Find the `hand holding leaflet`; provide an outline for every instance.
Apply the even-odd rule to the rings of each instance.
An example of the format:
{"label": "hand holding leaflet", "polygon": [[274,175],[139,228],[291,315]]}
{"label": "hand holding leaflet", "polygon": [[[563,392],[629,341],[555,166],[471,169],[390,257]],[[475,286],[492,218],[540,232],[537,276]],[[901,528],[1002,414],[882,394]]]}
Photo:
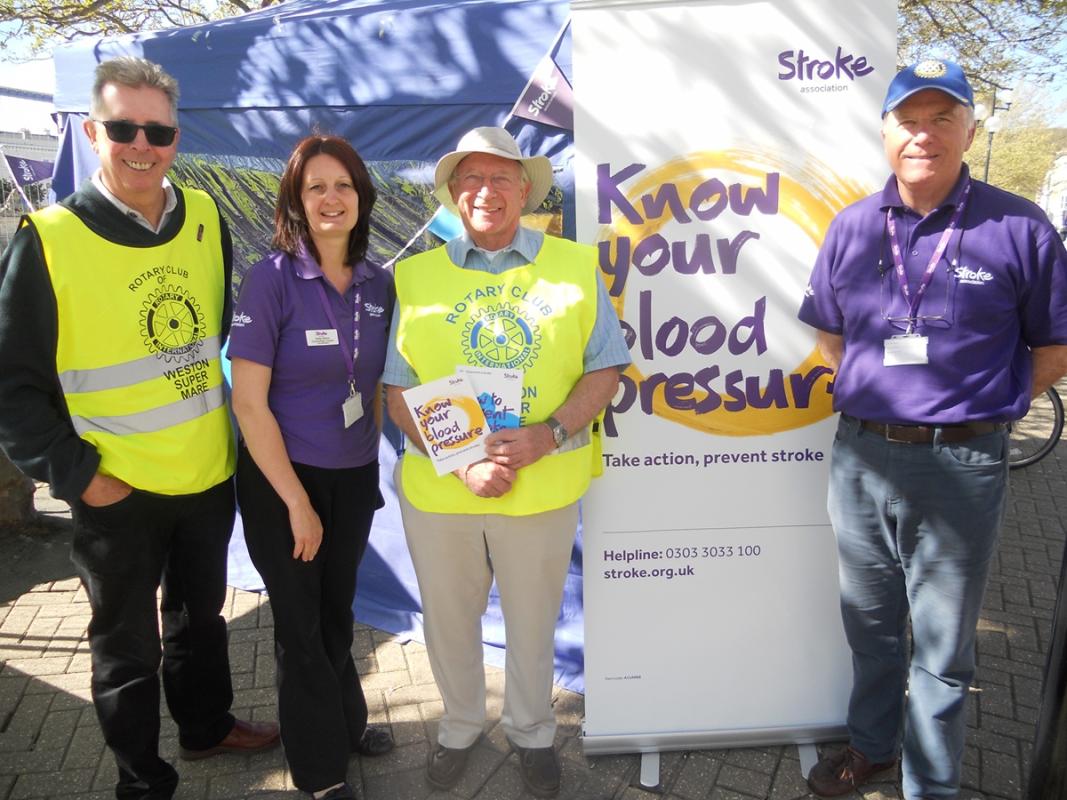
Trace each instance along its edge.
{"label": "hand holding leaflet", "polygon": [[494,432],[506,428],[518,428],[521,422],[520,413],[522,399],[523,375],[522,371],[485,367],[457,367],[456,374],[465,376],[470,382],[488,423],[490,431]]}

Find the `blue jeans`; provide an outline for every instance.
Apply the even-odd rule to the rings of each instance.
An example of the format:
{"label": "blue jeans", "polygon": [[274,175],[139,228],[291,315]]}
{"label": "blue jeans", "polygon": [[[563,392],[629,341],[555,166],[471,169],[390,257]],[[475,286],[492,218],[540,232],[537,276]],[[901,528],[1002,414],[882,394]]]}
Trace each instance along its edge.
{"label": "blue jeans", "polygon": [[[902,749],[903,794],[908,798],[949,798],[958,793],[965,732],[965,703],[974,674],[976,629],[989,569],[1003,517],[1007,487],[1007,433],[994,432],[957,444],[912,444],[889,442],[877,434],[862,430],[858,420],[842,414],[833,448],[827,505],[838,543],[842,618],[853,657],[853,684],[847,721],[852,745],[873,762],[891,761]],[[905,635],[910,611],[913,648],[909,666]]]}

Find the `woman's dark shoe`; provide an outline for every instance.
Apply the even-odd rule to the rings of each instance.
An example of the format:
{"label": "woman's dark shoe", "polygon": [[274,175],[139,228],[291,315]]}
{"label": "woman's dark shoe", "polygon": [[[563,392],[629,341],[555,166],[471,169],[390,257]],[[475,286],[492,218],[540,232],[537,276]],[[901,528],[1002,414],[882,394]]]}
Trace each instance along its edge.
{"label": "woman's dark shoe", "polygon": [[353,748],[353,752],[365,757],[375,757],[383,755],[393,750],[395,743],[389,728],[382,726],[372,726],[368,725],[365,730],[358,744]]}

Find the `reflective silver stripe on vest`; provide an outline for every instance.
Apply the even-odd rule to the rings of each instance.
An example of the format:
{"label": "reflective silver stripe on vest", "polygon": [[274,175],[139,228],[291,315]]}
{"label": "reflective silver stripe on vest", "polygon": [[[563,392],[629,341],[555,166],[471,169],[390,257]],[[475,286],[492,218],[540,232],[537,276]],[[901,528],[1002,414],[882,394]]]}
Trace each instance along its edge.
{"label": "reflective silver stripe on vest", "polygon": [[225,399],[221,384],[201,394],[159,407],[127,415],[87,418],[76,416],[72,417],[74,428],[79,435],[89,432],[103,432],[118,435],[141,434],[162,430],[203,416],[224,405]]}
{"label": "reflective silver stripe on vest", "polygon": [[591,443],[591,437],[590,428],[587,426],[573,436],[567,438],[558,448],[554,449],[551,453],[563,453],[583,447]]}
{"label": "reflective silver stripe on vest", "polygon": [[[163,376],[169,371],[180,369],[187,365],[167,361],[153,354],[133,361],[93,369],[69,370],[63,372],[58,376],[64,394],[82,393],[126,387]],[[198,361],[214,359],[220,355],[220,337],[217,335],[203,339],[196,358],[186,363],[194,363]]]}

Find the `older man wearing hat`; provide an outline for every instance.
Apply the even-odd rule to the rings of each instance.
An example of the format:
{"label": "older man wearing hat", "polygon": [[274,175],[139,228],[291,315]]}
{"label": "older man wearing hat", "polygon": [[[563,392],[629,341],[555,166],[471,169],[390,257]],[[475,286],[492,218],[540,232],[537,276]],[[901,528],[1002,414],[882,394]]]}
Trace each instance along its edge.
{"label": "older man wearing hat", "polygon": [[[456,150],[437,162],[435,196],[462,219],[464,232],[446,245],[402,261],[396,266],[397,303],[385,373],[389,411],[410,442],[396,474],[404,523],[422,597],[428,654],[445,709],[428,767],[428,780],[438,790],[457,784],[487,719],[480,619],[495,575],[507,632],[506,685],[501,726],[518,757],[521,777],[534,796],[551,797],[559,791],[560,767],[553,745],[556,724],[550,702],[553,671],[553,635],[578,517],[577,503],[599,466],[595,420],[616,392],[619,372],[630,360],[621,328],[598,273],[595,250],[521,226],[520,217],[540,206],[552,184],[551,163],[543,156],[524,158],[513,138],[502,128],[480,127],[464,135]],[[403,389],[448,375],[464,365],[521,370],[524,376],[521,427],[498,431],[487,439],[487,459],[438,478],[401,396]]]}
{"label": "older man wearing hat", "polygon": [[[975,134],[972,90],[961,68],[954,63],[928,59],[903,70],[891,81],[883,108],[882,139],[892,174],[882,191],[846,208],[831,222],[798,316],[814,328],[821,353],[836,370],[833,407],[842,413],[832,452],[828,507],[838,544],[842,618],[853,657],[853,684],[848,713],[849,745],[820,759],[807,781],[818,796],[840,796],[874,777],[890,779],[900,754],[905,798],[954,798],[959,790],[965,730],[965,704],[975,671],[975,635],[986,581],[1002,521],[1007,485],[1007,433],[1010,422],[1026,414],[1031,399],[1067,372],[1067,253],[1045,215],[1033,203],[973,179],[962,159]],[[905,630],[911,614],[911,658]]]}

